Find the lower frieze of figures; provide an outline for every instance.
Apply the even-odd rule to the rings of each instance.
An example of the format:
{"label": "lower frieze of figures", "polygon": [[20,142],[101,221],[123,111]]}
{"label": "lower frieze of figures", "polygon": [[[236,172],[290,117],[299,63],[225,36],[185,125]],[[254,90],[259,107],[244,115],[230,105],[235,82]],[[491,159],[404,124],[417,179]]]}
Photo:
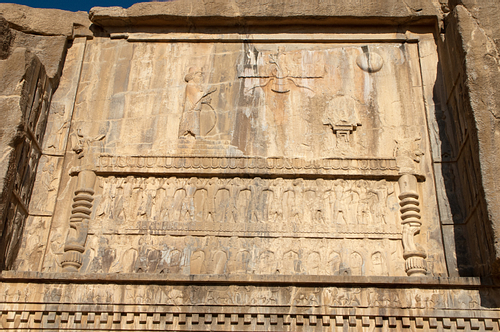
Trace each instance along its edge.
{"label": "lower frieze of figures", "polygon": [[4,303],[57,303],[142,305],[157,303],[173,306],[193,306],[214,305],[223,306],[310,307],[380,308],[409,309],[478,310],[484,308],[498,307],[500,297],[497,289],[428,289],[406,288],[350,287],[302,287],[288,286],[284,287],[254,286],[223,286],[167,285],[97,284],[62,284],[4,283],[1,287],[0,301]]}

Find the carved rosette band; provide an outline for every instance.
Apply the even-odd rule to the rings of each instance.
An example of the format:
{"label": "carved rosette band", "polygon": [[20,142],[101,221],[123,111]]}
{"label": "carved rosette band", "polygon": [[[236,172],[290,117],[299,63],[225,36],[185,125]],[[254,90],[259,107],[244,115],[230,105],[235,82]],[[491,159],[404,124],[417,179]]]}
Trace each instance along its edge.
{"label": "carved rosette band", "polygon": [[405,270],[408,276],[423,276],[427,274],[426,260],[425,262],[426,255],[423,249],[422,249],[415,243],[414,239],[415,235],[419,234],[422,222],[421,221],[419,195],[417,191],[417,179],[415,175],[409,174],[403,174],[399,180],[400,192],[399,196],[400,203],[401,221],[403,228],[403,235],[402,239],[404,252],[402,253],[405,260]]}
{"label": "carved rosette band", "polygon": [[87,237],[89,220],[91,216],[94,198],[94,186],[96,178],[96,174],[92,171],[85,171],[79,172],[77,188],[74,193],[72,208],[70,219],[70,228],[64,249],[63,259],[61,263],[64,272],[77,272],[82,265],[83,258],[83,254],[85,250],[85,244]]}

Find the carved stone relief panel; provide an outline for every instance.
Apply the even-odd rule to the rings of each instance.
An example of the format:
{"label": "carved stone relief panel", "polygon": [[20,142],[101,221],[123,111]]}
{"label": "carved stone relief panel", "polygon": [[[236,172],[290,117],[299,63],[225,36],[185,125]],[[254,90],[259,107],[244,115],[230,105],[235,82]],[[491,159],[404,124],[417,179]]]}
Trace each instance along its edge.
{"label": "carved stone relief panel", "polygon": [[301,287],[287,286],[281,287],[265,286],[234,286],[158,285],[82,284],[78,283],[66,284],[51,283],[39,284],[17,283],[2,283],[1,304],[13,306],[20,302],[57,304],[64,303],[93,304],[105,305],[111,303],[122,303],[126,307],[162,303],[171,312],[177,308],[187,310],[186,306],[214,306],[227,307],[257,305],[269,307],[291,306],[292,310],[309,309],[316,307],[337,308],[372,308],[415,309],[467,310],[469,314],[482,309],[490,309],[499,305],[499,291],[491,288],[481,289],[430,289],[410,287],[403,288],[359,287]]}
{"label": "carved stone relief panel", "polygon": [[55,206],[62,167],[63,158],[54,156],[42,155],[40,159],[33,191],[33,196],[30,203],[29,208],[31,215],[43,215],[47,216],[52,214]]}
{"label": "carved stone relief panel", "polygon": [[96,191],[93,212],[89,225],[87,248],[82,258],[82,272],[117,272],[203,274],[255,274],[368,275],[405,275],[403,254],[401,224],[399,220],[398,187],[397,182],[384,180],[314,179],[275,179],[227,177],[132,177],[109,176],[98,178],[99,187]]}
{"label": "carved stone relief panel", "polygon": [[[421,192],[415,175],[405,175],[398,180],[372,180],[341,178],[249,178],[213,176],[201,177],[171,176],[96,176],[93,171],[81,170],[71,186],[75,191],[71,210],[59,215],[69,217],[69,229],[65,226],[51,236],[67,237],[64,247],[55,238],[46,258],[64,267],[69,256],[65,253],[75,251],[76,269],[84,273],[107,272],[127,272],[201,274],[232,274],[236,273],[336,275],[340,274],[367,275],[405,275],[405,273],[440,274],[442,262],[431,259],[431,266],[426,264],[429,241],[429,235],[415,237],[422,223],[428,223],[429,212],[420,212]],[[84,165],[87,153],[96,153],[96,149],[89,149],[79,164]],[[425,259],[417,264],[414,256]],[[53,250],[58,242],[59,249]],[[101,143],[92,139],[93,144]],[[408,196],[413,200],[406,202]]]}
{"label": "carved stone relief panel", "polygon": [[238,43],[145,43],[116,40],[96,39],[88,42],[82,72],[82,79],[76,101],[74,122],[91,135],[106,134],[105,152],[115,155],[147,155],[155,151],[156,155],[186,155],[288,157],[311,159],[334,157],[364,157],[391,158],[395,147],[394,137],[425,136],[425,118],[413,115],[423,113],[423,101],[409,96],[416,92],[413,82],[418,81],[418,57],[414,57],[412,46],[397,43],[345,44],[325,43],[282,42],[277,44],[244,42]]}
{"label": "carved stone relief panel", "polygon": [[38,271],[40,267],[42,259],[45,254],[49,229],[51,220],[50,216],[30,216],[27,219],[23,236],[21,241],[19,253],[15,261],[13,270],[30,271]]}
{"label": "carved stone relief panel", "polygon": [[74,104],[80,78],[80,74],[85,47],[86,39],[82,37],[76,37],[67,51],[64,63],[64,70],[61,79],[52,99],[47,124],[47,134],[42,146],[44,153],[52,155],[64,155],[70,130],[73,113]]}
{"label": "carved stone relief panel", "polygon": [[331,234],[362,234],[369,237],[371,233],[380,236],[395,236],[401,232],[396,182],[383,180],[310,179],[297,178],[293,179],[278,178],[274,179],[253,178],[191,177],[112,177],[100,178],[101,193],[96,195],[95,206],[95,221],[91,227],[103,227],[104,232],[122,234],[153,231],[163,233],[174,231],[229,232],[236,233],[261,232],[314,234],[318,233]]}
{"label": "carved stone relief panel", "polygon": [[394,42],[372,43],[285,42],[147,43],[101,38],[96,38],[87,42],[71,127],[61,178],[60,193],[54,215],[42,271],[196,274],[373,275],[443,275],[445,271],[423,101],[417,49],[414,44]]}
{"label": "carved stone relief panel", "polygon": [[176,236],[159,234],[152,232],[146,235],[117,235],[94,233],[90,231],[81,269],[82,273],[141,273],[164,274],[220,274],[229,275],[246,274],[269,275],[348,275],[405,276],[405,271],[401,239],[361,239],[357,238],[331,239],[303,238],[287,236],[254,236],[250,237],[221,235],[217,236]]}

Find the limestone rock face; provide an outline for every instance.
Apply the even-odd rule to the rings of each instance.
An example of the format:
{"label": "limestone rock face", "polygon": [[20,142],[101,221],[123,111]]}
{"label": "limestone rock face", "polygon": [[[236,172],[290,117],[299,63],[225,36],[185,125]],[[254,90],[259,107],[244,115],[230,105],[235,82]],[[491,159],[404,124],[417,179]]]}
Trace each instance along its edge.
{"label": "limestone rock face", "polygon": [[[457,223],[463,222],[464,218],[475,221],[467,224],[467,231],[477,244],[470,252],[470,264],[467,269],[486,274],[498,274],[500,261],[499,232],[500,226],[498,222],[499,208],[498,183],[497,176],[491,176],[499,171],[498,166],[499,144],[497,136],[499,123],[498,116],[499,95],[495,87],[500,83],[498,73],[500,68],[497,62],[500,58],[498,16],[499,4],[495,2],[480,3],[475,1],[464,1],[459,4],[451,1],[451,11],[445,20],[450,28],[446,32],[446,39],[442,46],[450,61],[444,63],[448,93],[452,96],[450,103],[458,112],[454,117],[462,123],[455,139],[458,146],[467,147],[461,149],[472,152],[460,157],[455,151],[449,160],[456,158],[459,169],[453,173],[465,172],[472,174],[457,181],[457,185],[472,188],[464,191],[468,204],[463,206],[462,212],[457,212]],[[484,236],[478,235],[477,229],[483,227],[488,230]],[[485,264],[477,263],[481,255],[490,263]],[[471,136],[472,140],[464,140],[462,135]],[[460,160],[467,157],[468,161]],[[472,207],[479,206],[479,210]]]}
{"label": "limestone rock face", "polygon": [[233,0],[229,1],[221,0],[200,3],[196,0],[186,1],[148,2],[134,4],[130,8],[126,9],[119,7],[95,7],[90,10],[90,17],[93,23],[104,26],[157,25],[174,25],[194,23],[208,26],[225,25],[258,24],[273,24],[302,23],[327,24],[352,21],[355,17],[365,20],[367,24],[388,21],[394,24],[407,22],[419,18],[429,18],[438,14],[439,6],[431,1],[420,0],[402,1],[392,0],[383,2],[379,1],[338,1],[262,0],[257,1]]}
{"label": "limestone rock face", "polygon": [[48,76],[52,79],[59,78],[64,61],[64,57],[66,50],[67,36],[42,36],[24,33],[17,31],[13,32],[14,41],[11,46],[15,48],[19,47],[28,49],[32,52],[37,55],[42,64],[45,68]]}
{"label": "limestone rock face", "polygon": [[12,34],[9,28],[8,22],[1,16],[0,17],[0,59],[4,59],[8,57],[12,40]]}
{"label": "limestone rock face", "polygon": [[[483,181],[483,186],[488,207],[488,213],[492,220],[497,220],[500,215],[500,209],[498,203],[500,199],[498,191],[499,179],[488,175],[499,171],[500,142],[498,138],[500,112],[499,114],[500,96],[495,86],[500,84],[498,73],[500,69],[499,61],[500,57],[500,28],[497,23],[500,18],[500,5],[494,1],[488,5],[471,2],[463,2],[463,6],[457,6],[454,13],[463,27],[462,33],[467,66],[467,84],[470,90],[470,100],[474,115],[474,126],[477,131],[479,154],[479,159]],[[492,257],[496,262],[494,272],[500,276],[500,239],[500,223],[495,221],[492,225],[496,259]]]}
{"label": "limestone rock face", "polygon": [[299,1],[270,0],[186,1],[137,3],[131,7],[94,7],[89,15],[0,4],[1,21],[0,100],[1,201],[0,206],[0,326],[5,329],[86,330],[315,331],[500,330],[499,289],[495,283],[499,260],[497,157],[499,29],[495,24],[497,5],[470,1]]}
{"label": "limestone rock face", "polygon": [[73,36],[75,33],[91,35],[89,29],[90,23],[87,12],[71,12],[55,9],[45,9],[33,8],[22,5],[7,3],[0,3],[0,13],[9,23],[11,27],[22,32],[48,36],[53,35]]}
{"label": "limestone rock face", "polygon": [[0,72],[2,76],[0,88],[1,102],[1,118],[3,126],[0,136],[0,143],[3,148],[2,152],[1,179],[0,186],[2,193],[0,208],[2,236],[2,243],[0,250],[2,257],[2,268],[11,267],[17,255],[23,231],[23,227],[27,214],[27,206],[30,200],[31,192],[35,177],[35,172],[41,152],[39,148],[40,143],[43,139],[48,112],[48,104],[51,87],[45,71],[38,58],[33,54],[22,48],[16,48],[8,59],[0,61]]}
{"label": "limestone rock face", "polygon": [[[20,247],[26,219],[29,213],[28,209],[38,165],[42,152],[41,146],[44,138],[52,92],[57,86],[65,55],[67,36],[45,36],[26,34],[10,27],[21,28],[13,22],[30,13],[22,12],[17,15],[13,12],[24,6],[1,4],[7,18],[0,17],[1,31],[0,82],[0,114],[2,125],[0,131],[0,145],[2,153],[0,184],[1,192],[0,215],[0,232],[1,236],[0,255],[0,265],[3,270],[12,268]],[[45,21],[49,20],[46,16],[41,15]],[[44,32],[50,35],[50,30]]]}

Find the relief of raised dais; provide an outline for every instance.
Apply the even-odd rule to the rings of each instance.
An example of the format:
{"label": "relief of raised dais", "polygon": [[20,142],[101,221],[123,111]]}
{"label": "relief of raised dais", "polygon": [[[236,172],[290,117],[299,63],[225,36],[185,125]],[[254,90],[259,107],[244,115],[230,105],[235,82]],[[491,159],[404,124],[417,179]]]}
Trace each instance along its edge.
{"label": "relief of raised dais", "polygon": [[[185,274],[305,274],[400,275],[433,273],[433,256],[426,251],[430,238],[429,226],[433,221],[427,157],[418,149],[429,146],[425,138],[417,142],[411,137],[425,137],[425,118],[415,117],[421,107],[409,97],[417,91],[399,77],[413,76],[414,60],[405,54],[411,51],[388,43],[356,44],[292,42],[275,43],[263,42],[158,43],[154,48],[161,60],[151,58],[147,43],[123,42],[121,51],[129,57],[122,65],[128,68],[126,84],[118,86],[121,76],[108,84],[113,90],[95,85],[96,68],[109,69],[111,78],[115,70],[98,60],[91,66],[82,67],[86,87],[79,90],[70,127],[75,128],[68,158],[59,181],[69,196],[56,204],[57,220],[68,220],[50,233],[62,242],[52,262],[43,264],[57,270],[90,273],[98,271]],[[402,176],[411,176],[421,209],[421,224],[407,223],[405,197],[398,180]],[[56,193],[48,184],[50,169],[45,172],[43,191]],[[102,100],[98,111],[88,108],[90,100]],[[109,42],[89,44],[89,51],[100,49]],[[254,240],[238,245],[245,237]]]}
{"label": "relief of raised dais", "polygon": [[405,275],[404,264],[399,240],[380,240],[344,239],[330,240],[311,238],[307,239],[283,238],[208,236],[171,236],[153,235],[143,236],[131,235],[124,237],[124,241],[109,241],[114,237],[110,235],[89,235],[89,251],[94,253],[101,252],[99,256],[88,255],[81,269],[85,273],[118,273],[189,274],[195,275],[200,274],[235,275],[242,274],[271,275],[373,275],[382,276],[386,275],[399,276]]}
{"label": "relief of raised dais", "polygon": [[320,179],[312,180],[300,178],[295,179],[229,178],[212,177],[208,178],[184,178],[180,177],[158,178],[113,177],[101,178],[102,193],[96,201],[96,219],[105,223],[114,222],[133,228],[138,228],[148,222],[166,222],[165,229],[174,229],[184,223],[205,223],[210,222],[236,224],[254,223],[273,224],[296,224],[307,225],[319,229],[327,225],[366,225],[378,230],[396,225],[398,206],[394,183],[386,180],[348,180],[340,179],[332,180]]}

